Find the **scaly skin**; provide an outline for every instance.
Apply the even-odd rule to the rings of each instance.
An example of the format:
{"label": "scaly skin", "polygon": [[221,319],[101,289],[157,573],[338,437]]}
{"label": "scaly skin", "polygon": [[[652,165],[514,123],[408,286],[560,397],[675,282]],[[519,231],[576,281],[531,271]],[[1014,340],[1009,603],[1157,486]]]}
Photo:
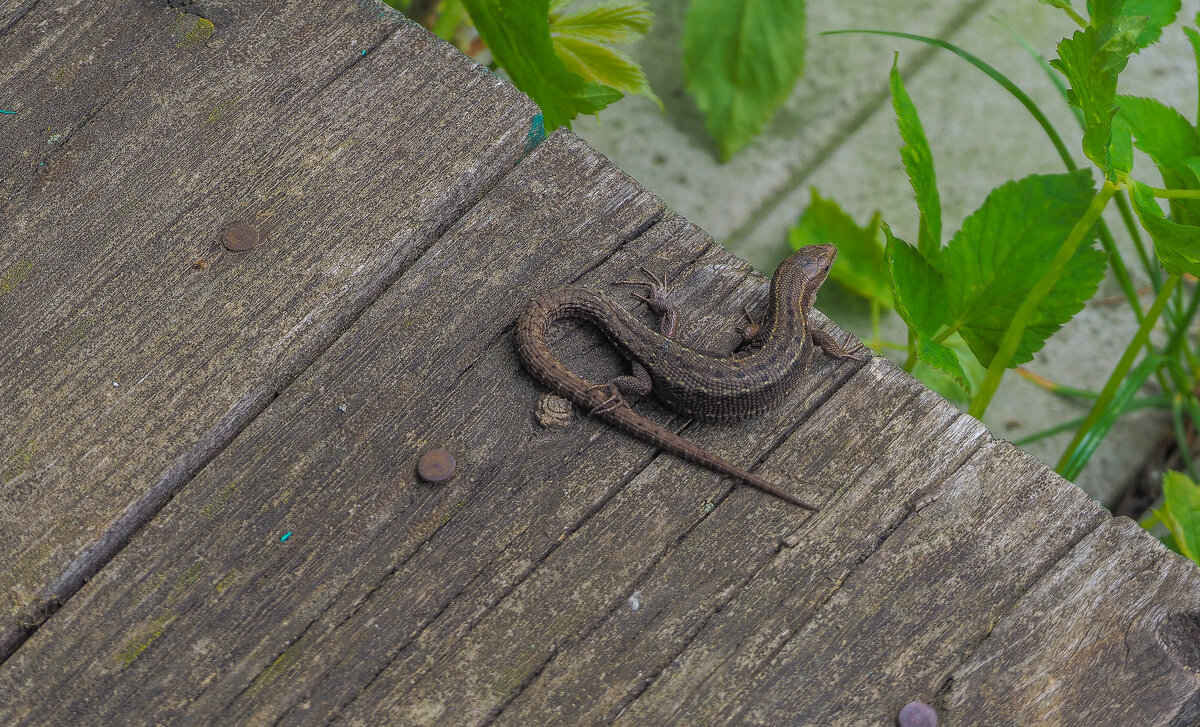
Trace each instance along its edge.
{"label": "scaly skin", "polygon": [[[605,293],[583,286],[564,286],[534,297],[517,321],[518,352],[527,369],[542,383],[593,415],[675,455],[738,479],[807,509],[818,510],[813,505],[787,493],[774,484],[686,440],[635,412],[625,400],[624,394],[653,394],[669,407],[681,413],[708,420],[736,420],[759,415],[781,402],[802,378],[815,346],[838,358],[855,358],[825,333],[809,329],[807,316],[837,252],[832,245],[808,245],[790,256],[778,268],[772,280],[767,311],[762,324],[748,326],[743,332],[748,346],[725,357],[695,350],[673,340],[677,311],[668,301],[665,283],[650,275],[650,282],[635,283],[649,288],[648,305],[663,317],[661,332],[650,329]],[[549,349],[545,333],[552,322],[566,318],[579,318],[594,323],[633,366],[633,375],[619,377],[604,385],[595,385],[561,365]]]}

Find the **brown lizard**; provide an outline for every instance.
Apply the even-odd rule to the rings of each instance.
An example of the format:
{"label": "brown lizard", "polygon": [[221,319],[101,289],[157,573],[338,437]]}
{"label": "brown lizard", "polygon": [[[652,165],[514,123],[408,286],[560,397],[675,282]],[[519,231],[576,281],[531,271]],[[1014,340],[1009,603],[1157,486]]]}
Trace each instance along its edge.
{"label": "brown lizard", "polygon": [[[556,288],[533,298],[517,321],[517,348],[522,361],[535,378],[592,415],[680,457],[738,479],[814,512],[818,507],[785,492],[772,483],[688,441],[634,411],[624,398],[628,394],[644,395],[651,393],[670,408],[698,419],[731,421],[758,415],[778,404],[800,381],[816,346],[835,358],[857,358],[825,332],[809,327],[808,314],[837,254],[834,245],[806,245],[783,261],[772,279],[767,310],[761,325],[752,323],[741,330],[745,346],[725,356],[687,347],[674,340],[679,311],[669,301],[666,281],[643,269],[650,281],[625,281],[621,284],[646,285],[649,296],[639,296],[660,318],[660,332],[650,329],[606,294],[589,287],[573,285]],[[564,318],[580,318],[596,325],[632,366],[632,373],[598,386],[571,371],[556,359],[547,345],[546,332],[550,324]]]}

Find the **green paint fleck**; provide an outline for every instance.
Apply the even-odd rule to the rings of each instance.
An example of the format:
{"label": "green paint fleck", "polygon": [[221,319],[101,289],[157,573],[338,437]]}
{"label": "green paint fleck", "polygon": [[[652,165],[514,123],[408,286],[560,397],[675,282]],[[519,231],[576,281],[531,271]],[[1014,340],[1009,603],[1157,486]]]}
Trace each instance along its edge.
{"label": "green paint fleck", "polygon": [[226,99],[218,103],[205,119],[208,124],[216,124],[230,111],[240,102],[241,97],[234,96]]}
{"label": "green paint fleck", "polygon": [[531,645],[526,647],[506,669],[491,683],[491,691],[498,697],[507,697],[518,691],[523,684],[535,673],[541,664],[542,658],[538,649]]}
{"label": "green paint fleck", "polygon": [[294,663],[298,660],[301,652],[306,647],[307,637],[303,635],[299,640],[289,647],[282,653],[265,669],[255,677],[248,689],[253,691],[272,682]]}
{"label": "green paint fleck", "polygon": [[242,480],[236,480],[231,483],[209,503],[203,508],[202,513],[203,517],[211,518],[220,513],[232,499],[239,486],[242,484]]}
{"label": "green paint fleck", "polygon": [[55,355],[62,354],[65,350],[77,343],[86,339],[87,335],[96,324],[96,319],[91,316],[87,316],[69,330],[64,336],[55,349]]}
{"label": "green paint fleck", "polygon": [[216,28],[213,23],[206,19],[197,17],[193,26],[183,37],[178,43],[176,47],[181,48],[191,47],[198,44],[202,43],[212,37]]}
{"label": "green paint fleck", "polygon": [[20,475],[30,467],[35,458],[38,445],[32,441],[28,441],[9,457],[7,466],[0,474],[0,485],[6,484]]}
{"label": "green paint fleck", "polygon": [[222,593],[227,588],[234,582],[235,582],[238,576],[238,569],[233,569],[220,580],[216,583],[214,587],[218,594]]}
{"label": "green paint fleck", "polygon": [[149,646],[163,634],[167,625],[174,620],[174,616],[167,614],[162,614],[153,621],[135,637],[128,642],[117,655],[116,662],[124,668],[132,665]]}
{"label": "green paint fleck", "polygon": [[22,282],[33,269],[33,262],[16,262],[2,275],[0,275],[0,296],[6,295],[12,292],[18,284]]}

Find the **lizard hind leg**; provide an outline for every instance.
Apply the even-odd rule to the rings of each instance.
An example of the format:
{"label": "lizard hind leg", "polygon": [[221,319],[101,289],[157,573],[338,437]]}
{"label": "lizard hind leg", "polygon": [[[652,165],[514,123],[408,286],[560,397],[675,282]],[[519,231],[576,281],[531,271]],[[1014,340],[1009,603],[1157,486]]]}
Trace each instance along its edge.
{"label": "lizard hind leg", "polygon": [[618,376],[603,384],[594,384],[589,391],[602,391],[607,394],[607,398],[603,400],[588,412],[589,416],[615,409],[623,405],[628,406],[625,396],[630,395],[644,396],[650,394],[653,388],[652,380],[647,370],[639,363],[635,361],[631,363],[632,371],[630,375]]}

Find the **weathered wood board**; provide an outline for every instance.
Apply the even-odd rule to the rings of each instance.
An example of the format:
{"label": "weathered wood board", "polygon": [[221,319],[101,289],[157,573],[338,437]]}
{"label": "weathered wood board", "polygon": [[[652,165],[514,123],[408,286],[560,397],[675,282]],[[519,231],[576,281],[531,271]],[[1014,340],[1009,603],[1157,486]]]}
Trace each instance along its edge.
{"label": "weathered wood board", "polygon": [[[662,216],[662,202],[568,135],[555,136],[505,179],[458,223],[453,232],[420,257],[319,363],[290,387],[228,448],[176,496],[145,531],[0,668],[0,694],[12,689],[30,690],[13,704],[0,707],[0,723],[36,722],[57,715],[67,721],[135,713],[148,724],[195,715],[201,721],[226,713],[226,720],[249,708],[260,716],[282,712],[320,682],[326,664],[345,651],[343,630],[380,601],[375,593],[406,590],[389,626],[389,638],[371,642],[386,665],[392,635],[414,631],[453,604],[454,610],[481,606],[454,597],[478,580],[482,603],[494,600],[648,460],[652,448],[594,424],[570,438],[534,436],[529,413],[537,395],[530,381],[514,387],[519,369],[511,343],[511,326],[529,291],[577,277],[579,271],[607,264],[609,280],[630,274],[646,255],[613,254]],[[459,456],[460,474],[445,487],[418,485],[413,472],[416,455],[433,445],[447,445]],[[589,436],[620,443],[608,478],[598,479],[590,463],[569,456],[587,446]],[[332,695],[334,708],[347,699],[381,667],[364,658],[333,680],[350,682],[350,696]],[[41,671],[58,660],[49,653],[82,649],[70,668]],[[310,672],[303,680],[287,669],[294,661]],[[498,573],[488,565],[498,558],[509,565]],[[729,486],[713,475],[711,490]]]}
{"label": "weathered wood board", "polygon": [[[1200,710],[1200,572],[941,400],[882,358],[863,364],[816,358],[806,386],[766,418],[734,425],[690,425],[644,401],[648,416],[822,504],[812,515],[579,416],[561,431],[534,423],[541,389],[519,367],[511,325],[530,295],[565,281],[604,285],[635,276],[640,266],[667,273],[685,313],[681,338],[710,349],[730,345],[744,305],[761,306],[767,282],[569,132],[559,132],[523,157],[534,107],[421,31],[333,1],[360,24],[332,42],[297,29],[312,8],[280,4],[271,15],[241,3],[197,3],[216,31],[193,41],[155,5],[140,3],[127,33],[60,25],[44,1],[0,16],[0,44],[40,26],[54,38],[0,83],[42,86],[61,44],[95,47],[140,69],[129,78],[83,63],[72,91],[43,107],[71,129],[47,154],[3,169],[10,184],[0,237],[0,272],[29,257],[0,294],[0,404],[0,446],[37,441],[9,458],[0,490],[0,545],[39,542],[57,549],[0,565],[18,601],[8,633],[16,651],[0,664],[0,724],[882,725],[911,699],[935,704],[948,724],[1190,725]],[[159,135],[152,100],[225,99],[238,83],[280,91],[223,107],[215,130],[194,110],[180,137]],[[563,329],[554,348],[571,367],[600,382],[621,363],[591,330]],[[244,213],[268,230],[267,243],[244,255],[216,254],[213,221]],[[267,55],[220,44],[238,37],[326,53],[266,80]],[[413,467],[421,453],[444,445],[458,457],[458,475],[443,486],[418,482]],[[75,559],[61,608],[40,626],[56,567],[89,542],[94,576]],[[190,82],[223,68],[230,76],[199,92],[150,61],[170,56]],[[100,191],[103,179],[136,185],[136,209],[117,219],[121,194]],[[347,62],[338,49],[374,37],[361,60]],[[73,160],[60,177],[40,170],[64,159]],[[98,322],[72,333],[89,310]]]}
{"label": "weathered wood board", "polygon": [[969,726],[1062,724],[1163,725],[1200,725],[1200,572],[1190,562],[1168,552],[1126,517],[1106,521],[1071,551],[1029,591],[952,676],[938,699],[948,724]]}
{"label": "weathered wood board", "polygon": [[[512,88],[418,27],[356,0],[206,4],[219,24],[143,0],[23,4],[0,21],[0,101],[14,113],[0,116],[0,553],[0,658],[94,573],[154,512],[328,346],[391,281],[521,158],[539,127],[536,107]],[[224,225],[249,221],[266,236],[254,250],[232,254],[217,244]]]}

